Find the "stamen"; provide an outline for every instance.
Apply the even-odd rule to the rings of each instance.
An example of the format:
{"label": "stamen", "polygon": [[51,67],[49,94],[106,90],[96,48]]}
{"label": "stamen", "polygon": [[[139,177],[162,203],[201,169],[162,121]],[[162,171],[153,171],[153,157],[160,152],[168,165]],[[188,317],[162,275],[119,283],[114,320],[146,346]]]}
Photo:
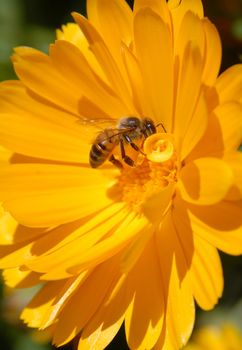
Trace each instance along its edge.
{"label": "stamen", "polygon": [[147,138],[144,143],[144,152],[149,160],[156,163],[162,163],[172,159],[172,158],[174,154],[174,140],[172,135],[167,133],[156,133]]}
{"label": "stamen", "polygon": [[[143,150],[146,156],[142,156],[142,162],[135,162],[135,167],[124,167],[117,179],[117,187],[119,190],[121,198],[120,199],[126,203],[129,209],[141,214],[142,213],[147,216],[147,212],[154,221],[154,215],[160,218],[170,204],[173,196],[176,180],[177,182],[177,161],[173,137],[171,134],[163,133],[159,133],[152,135],[145,140]],[[153,204],[155,203],[156,208],[160,210],[155,209]],[[156,213],[153,215],[154,209]]]}

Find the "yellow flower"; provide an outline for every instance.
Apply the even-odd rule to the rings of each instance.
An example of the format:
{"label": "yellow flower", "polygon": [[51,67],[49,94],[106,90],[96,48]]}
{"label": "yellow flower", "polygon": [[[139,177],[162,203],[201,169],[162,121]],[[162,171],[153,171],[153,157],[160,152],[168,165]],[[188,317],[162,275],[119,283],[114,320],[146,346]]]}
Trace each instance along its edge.
{"label": "yellow flower", "polygon": [[[4,209],[0,200],[0,245],[11,244],[13,241],[13,231],[14,233],[16,229],[18,225],[18,224],[10,214],[4,210]],[[8,164],[13,154],[12,152],[6,149],[0,145],[0,167],[5,166]]]}
{"label": "yellow flower", "polygon": [[[50,48],[49,56],[28,47],[16,48],[13,63],[19,81],[2,82],[0,89],[0,143],[14,153],[9,164],[0,168],[0,201],[19,223],[10,240],[0,248],[1,259],[0,264],[7,284],[15,288],[32,286],[42,282],[44,286],[22,313],[22,318],[29,326],[44,329],[52,327],[54,345],[60,346],[79,336],[78,349],[103,349],[110,343],[124,321],[127,340],[130,349],[177,349],[186,343],[192,331],[195,315],[194,300],[204,309],[211,309],[222,295],[223,283],[222,270],[217,248],[231,254],[240,254],[242,250],[241,219],[241,154],[237,150],[241,140],[242,65],[234,66],[217,78],[221,57],[220,39],[215,28],[203,14],[201,0],[136,0],[132,12],[124,0],[87,0],[88,20],[76,13],[72,14],[77,24],[69,24],[57,33],[58,39]],[[88,156],[97,131],[88,121],[108,119],[111,128],[124,116],[148,118],[157,126],[157,132],[146,139],[141,153],[125,144],[125,153],[136,163],[133,168],[120,159],[119,144],[114,150],[115,156],[124,164],[121,169],[107,162],[97,169],[90,168]]]}
{"label": "yellow flower", "polygon": [[194,340],[190,342],[183,350],[242,350],[242,337],[241,333],[234,325],[229,323],[230,324],[224,324],[217,326],[213,326],[211,325],[200,329],[195,333]]}

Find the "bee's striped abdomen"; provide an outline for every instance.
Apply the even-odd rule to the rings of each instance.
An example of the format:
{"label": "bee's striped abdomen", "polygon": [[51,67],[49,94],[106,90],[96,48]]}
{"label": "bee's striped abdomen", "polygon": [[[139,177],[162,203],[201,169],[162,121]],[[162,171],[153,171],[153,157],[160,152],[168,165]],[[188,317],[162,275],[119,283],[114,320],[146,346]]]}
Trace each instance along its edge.
{"label": "bee's striped abdomen", "polygon": [[110,138],[109,134],[106,129],[103,133],[99,134],[97,138],[91,148],[89,155],[89,162],[91,166],[91,167],[96,168],[103,164],[109,157],[117,143],[117,140],[114,138]]}

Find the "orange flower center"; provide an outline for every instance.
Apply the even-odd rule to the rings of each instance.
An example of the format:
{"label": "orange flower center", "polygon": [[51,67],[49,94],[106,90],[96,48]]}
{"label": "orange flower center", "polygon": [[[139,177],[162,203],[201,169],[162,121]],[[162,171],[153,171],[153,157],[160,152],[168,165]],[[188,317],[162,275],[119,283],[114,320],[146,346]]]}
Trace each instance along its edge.
{"label": "orange flower center", "polygon": [[171,202],[172,197],[174,193],[175,184],[177,180],[177,160],[172,135],[164,133],[157,133],[147,138],[144,143],[143,149],[145,156],[140,155],[141,160],[137,158],[136,167],[131,167],[125,166],[124,168],[118,177],[118,181],[116,185],[120,192],[121,200],[127,203],[128,208],[140,214],[143,213],[154,220],[157,212],[158,217],[165,213]]}

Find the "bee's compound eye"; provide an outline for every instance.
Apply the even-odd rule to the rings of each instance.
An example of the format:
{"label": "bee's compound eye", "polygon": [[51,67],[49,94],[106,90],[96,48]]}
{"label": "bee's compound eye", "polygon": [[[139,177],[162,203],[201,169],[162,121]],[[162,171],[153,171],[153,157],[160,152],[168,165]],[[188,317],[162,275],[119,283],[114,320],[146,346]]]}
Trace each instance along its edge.
{"label": "bee's compound eye", "polygon": [[147,136],[149,136],[156,133],[156,128],[152,120],[146,119],[144,124],[145,124],[146,133],[149,135]]}

